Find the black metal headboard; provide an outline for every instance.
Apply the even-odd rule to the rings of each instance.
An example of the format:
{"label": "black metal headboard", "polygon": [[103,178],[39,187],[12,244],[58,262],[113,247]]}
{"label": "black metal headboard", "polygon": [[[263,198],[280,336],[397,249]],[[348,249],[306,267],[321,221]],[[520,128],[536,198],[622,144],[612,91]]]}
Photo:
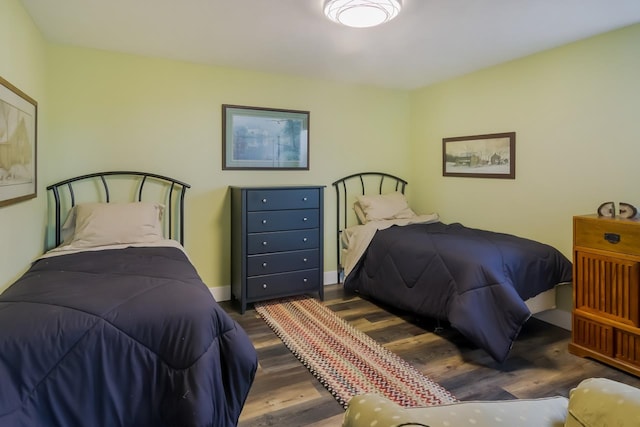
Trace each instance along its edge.
{"label": "black metal headboard", "polygon": [[362,172],[350,175],[337,180],[331,184],[336,188],[337,201],[336,205],[337,249],[337,267],[338,283],[340,283],[340,277],[343,270],[341,262],[341,234],[344,229],[352,225],[357,225],[357,220],[351,208],[358,195],[384,194],[388,192],[397,191],[404,193],[408,182],[403,179],[393,175],[381,172]]}
{"label": "black metal headboard", "polygon": [[[145,195],[153,192],[154,202],[165,204],[165,229],[167,238],[173,238],[184,245],[184,199],[186,190],[190,185],[172,178],[152,173],[132,171],[109,171],[88,174],[67,179],[48,186],[47,190],[52,191],[55,204],[55,246],[62,244],[62,220],[63,210],[66,215],[71,208],[77,204],[80,191],[79,186],[88,185],[92,191],[91,197],[86,197],[90,201],[111,202],[113,197],[113,188],[123,183],[131,190],[125,190],[124,193],[130,193],[127,201],[143,201]],[[155,193],[149,188],[154,187]],[[85,198],[83,193],[83,202]]]}

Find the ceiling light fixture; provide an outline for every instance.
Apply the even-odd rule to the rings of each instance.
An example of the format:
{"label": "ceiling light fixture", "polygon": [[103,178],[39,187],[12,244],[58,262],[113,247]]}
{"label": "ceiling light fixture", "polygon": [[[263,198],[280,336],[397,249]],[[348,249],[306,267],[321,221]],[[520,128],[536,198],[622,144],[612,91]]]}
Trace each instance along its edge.
{"label": "ceiling light fixture", "polygon": [[350,27],[363,28],[379,25],[389,21],[397,16],[402,6],[401,0],[326,0],[324,6],[324,12],[327,17],[333,21]]}

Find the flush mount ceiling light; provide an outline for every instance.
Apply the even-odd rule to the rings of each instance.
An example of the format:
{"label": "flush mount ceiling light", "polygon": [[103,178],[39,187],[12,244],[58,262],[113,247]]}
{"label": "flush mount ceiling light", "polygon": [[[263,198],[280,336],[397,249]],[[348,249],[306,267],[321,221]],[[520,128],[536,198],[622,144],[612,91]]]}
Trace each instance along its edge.
{"label": "flush mount ceiling light", "polygon": [[396,17],[402,7],[401,0],[326,0],[324,6],[324,13],[330,19],[336,22],[347,26],[359,28],[371,27],[385,23]]}

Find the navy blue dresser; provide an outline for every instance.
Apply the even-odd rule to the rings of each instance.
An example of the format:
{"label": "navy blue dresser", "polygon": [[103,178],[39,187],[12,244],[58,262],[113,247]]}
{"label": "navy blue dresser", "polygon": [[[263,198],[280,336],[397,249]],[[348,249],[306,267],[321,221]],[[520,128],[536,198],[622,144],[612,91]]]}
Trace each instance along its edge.
{"label": "navy blue dresser", "polygon": [[299,294],[316,293],[323,300],[323,186],[279,186],[277,187],[231,187],[232,226],[231,255],[232,298],[240,303],[241,314],[245,312],[248,303]]}

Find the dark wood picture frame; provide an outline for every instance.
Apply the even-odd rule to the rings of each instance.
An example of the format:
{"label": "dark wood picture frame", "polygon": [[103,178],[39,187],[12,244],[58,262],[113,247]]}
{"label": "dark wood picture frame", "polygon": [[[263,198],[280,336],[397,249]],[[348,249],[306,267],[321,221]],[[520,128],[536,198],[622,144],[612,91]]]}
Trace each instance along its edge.
{"label": "dark wood picture frame", "polygon": [[37,194],[37,102],[0,76],[0,207],[35,198]]}
{"label": "dark wood picture frame", "polygon": [[515,179],[515,150],[516,132],[511,132],[499,133],[458,137],[443,138],[443,176],[456,177]]}
{"label": "dark wood picture frame", "polygon": [[309,126],[310,112],[306,111],[222,104],[222,170],[309,170]]}

